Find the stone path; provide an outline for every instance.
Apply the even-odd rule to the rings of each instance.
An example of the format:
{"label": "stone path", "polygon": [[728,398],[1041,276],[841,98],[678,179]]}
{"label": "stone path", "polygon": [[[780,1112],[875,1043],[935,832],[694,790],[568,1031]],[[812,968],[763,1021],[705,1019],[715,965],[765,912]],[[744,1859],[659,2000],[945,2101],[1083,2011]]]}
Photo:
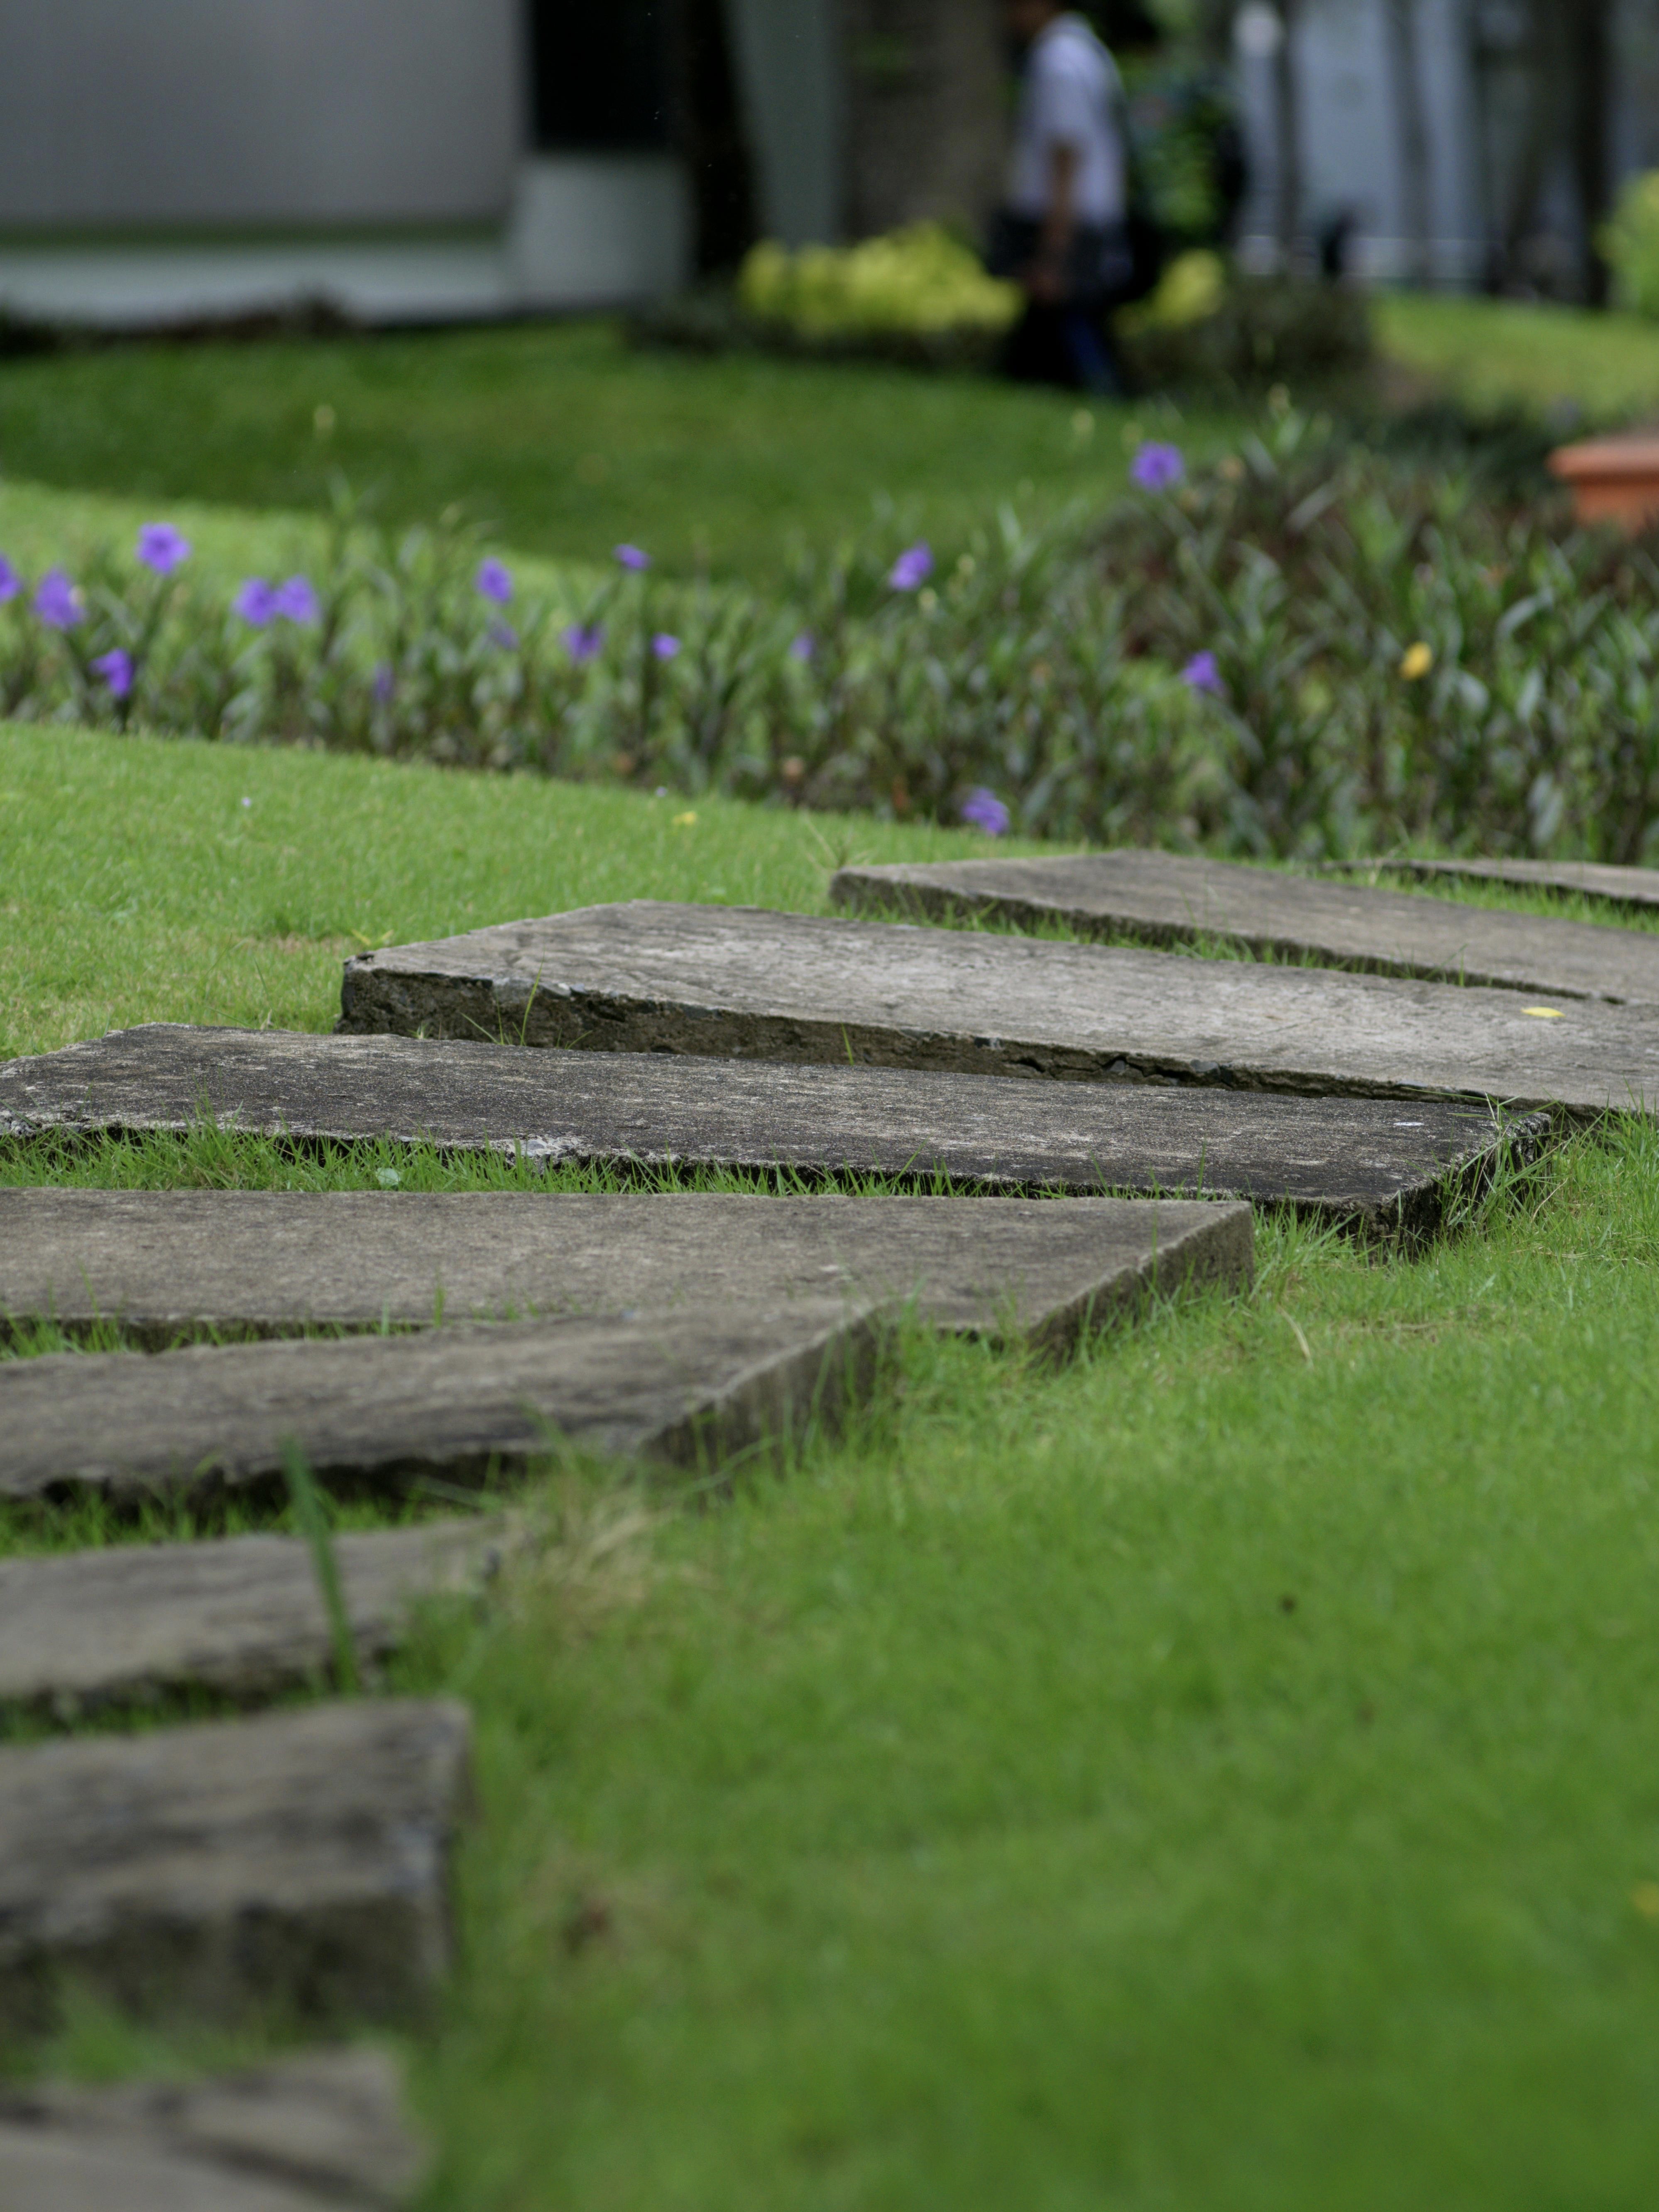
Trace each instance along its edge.
{"label": "stone path", "polygon": [[1581,896],[1635,910],[1659,909],[1659,869],[1583,862],[1564,862],[1520,859],[1433,860],[1406,858],[1325,864],[1330,873],[1401,873],[1428,878],[1438,876],[1490,881],[1522,888],[1539,888]]}
{"label": "stone path", "polygon": [[358,1328],[454,1320],[753,1305],[772,1310],[831,1292],[866,1302],[910,1297],[942,1326],[994,1332],[1007,1327],[1055,1349],[1069,1344],[1091,1313],[1097,1323],[1149,1287],[1171,1291],[1190,1278],[1249,1285],[1254,1232],[1249,1207],[1219,1202],[696,1194],[141,1192],[30,1188],[0,1191],[0,1313],[81,1324],[104,1316],[154,1340],[187,1328],[283,1329],[315,1322]]}
{"label": "stone path", "polygon": [[1218,938],[1255,951],[1343,964],[1382,975],[1422,977],[1659,1007],[1659,933],[1626,931],[1553,918],[1492,911],[1404,892],[1298,877],[1272,870],[1153,851],[1121,850],[1087,855],[843,868],[831,879],[830,899],[842,909],[923,920],[983,915],[1020,923],[1059,921],[1083,936],[1125,935],[1165,945]]}
{"label": "stone path", "polygon": [[477,1483],[492,1468],[512,1472],[568,1444],[599,1455],[703,1466],[799,1427],[815,1407],[830,1419],[863,1388],[872,1365],[874,1330],[867,1310],[829,1296],[774,1309],[745,1305],[339,1340],[281,1340],[155,1353],[65,1354],[0,1361],[0,1502],[21,1503],[94,1494],[125,1506],[159,1494],[205,1498],[224,1490],[276,1493],[283,1481],[284,1443],[296,1443],[320,1480],[395,1493],[423,1478]]}
{"label": "stone path", "polygon": [[[119,1545],[77,1553],[0,1558],[0,1705],[41,1707],[64,1717],[107,1705],[143,1702],[191,1686],[252,1703],[330,1672],[333,1644],[308,1546],[295,1539],[260,1534],[193,1544]],[[410,1604],[426,1595],[482,1589],[495,1573],[507,1537],[500,1521],[467,1520],[337,1536],[333,1546],[360,1667],[368,1669],[396,1647]]]}
{"label": "stone path", "polygon": [[318,2021],[343,2014],[385,2021],[419,2018],[449,1960],[447,1859],[467,1788],[469,1723],[465,1708],[447,1702],[337,1701],[299,1711],[111,1737],[80,1737],[0,1751],[0,2035],[39,2031],[54,2018],[56,1975],[69,1972],[131,2013],[219,2021],[285,2013]]}
{"label": "stone path", "polygon": [[[1420,1101],[1404,1114],[1395,1101],[1128,1084],[1025,1085],[1015,1091],[1000,1076],[939,1075],[907,1068],[775,1065],[685,1056],[544,1050],[380,1036],[319,1036],[154,1024],[0,1066],[0,1131],[17,1137],[191,1128],[205,1109],[233,1127],[302,1141],[428,1140],[447,1149],[515,1151],[536,1160],[796,1170],[805,1176],[936,1175],[965,1186],[1085,1194],[1105,1188],[1141,1193],[1198,1190],[1383,1229],[1431,1230],[1449,1184],[1491,1158],[1497,1137],[1485,1109]],[[1547,1127],[1540,1121],[1519,1134],[1535,1146]]]}
{"label": "stone path", "polygon": [[47,2082],[0,2085],[0,2203],[9,2212],[334,2212],[349,2207],[397,2212],[421,2183],[427,2157],[405,2118],[398,2067],[387,2051],[356,2045],[325,2049],[208,2080],[91,2087]]}
{"label": "stone path", "polygon": [[1495,1098],[1527,1109],[1558,1104],[1577,1115],[1659,1108],[1659,1014],[1583,1000],[1534,1007],[1522,993],[906,926],[640,901],[490,928],[441,941],[363,954],[345,964],[342,1028],[637,1052],[649,1050],[799,1062],[842,1060],[1075,1079],[1152,1080],[1305,1092]]}

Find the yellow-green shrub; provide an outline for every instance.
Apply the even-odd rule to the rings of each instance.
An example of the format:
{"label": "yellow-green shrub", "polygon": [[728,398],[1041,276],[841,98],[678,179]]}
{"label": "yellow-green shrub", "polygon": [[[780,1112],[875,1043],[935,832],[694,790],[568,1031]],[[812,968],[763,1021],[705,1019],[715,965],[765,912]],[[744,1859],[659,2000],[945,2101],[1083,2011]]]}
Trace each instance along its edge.
{"label": "yellow-green shrub", "polygon": [[934,333],[968,329],[999,331],[1008,327],[1020,309],[1018,288],[988,276],[975,255],[938,223],[924,222],[845,248],[810,246],[792,253],[776,242],[764,241],[752,249],[744,263],[738,288],[744,308],[762,320],[785,323],[805,336],[817,337],[864,331]]}

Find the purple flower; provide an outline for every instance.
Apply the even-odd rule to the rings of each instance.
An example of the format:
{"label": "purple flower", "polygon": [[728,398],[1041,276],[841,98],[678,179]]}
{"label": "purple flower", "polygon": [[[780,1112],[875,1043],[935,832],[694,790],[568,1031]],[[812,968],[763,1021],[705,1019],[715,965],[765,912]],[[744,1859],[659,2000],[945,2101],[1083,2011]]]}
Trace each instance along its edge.
{"label": "purple flower", "polygon": [[499,620],[490,623],[488,634],[490,641],[500,648],[508,651],[516,650],[519,643],[518,633],[510,624]]}
{"label": "purple flower", "polygon": [[137,534],[137,559],[158,576],[167,577],[190,558],[191,544],[173,525],[164,522],[153,522],[142,525]]}
{"label": "purple flower", "polygon": [[34,594],[33,609],[40,620],[48,627],[64,630],[73,627],[81,621],[84,607],[81,592],[64,571],[54,568],[43,577]]}
{"label": "purple flower", "polygon": [[3,555],[0,555],[0,604],[4,604],[17,597],[24,588],[22,577]]}
{"label": "purple flower", "polygon": [[681,640],[668,633],[658,633],[652,639],[652,652],[658,659],[667,662],[677,657],[681,650]]}
{"label": "purple flower", "polygon": [[272,586],[264,578],[253,577],[245,580],[233,600],[233,611],[240,619],[256,628],[264,628],[277,612],[276,594]]}
{"label": "purple flower", "polygon": [[614,548],[614,556],[618,563],[625,568],[635,572],[642,572],[651,566],[651,557],[639,547],[628,544],[621,544]]}
{"label": "purple flower", "polygon": [[594,660],[603,649],[605,634],[603,625],[574,624],[562,633],[562,641],[574,662],[580,665]]}
{"label": "purple flower", "polygon": [[499,560],[490,557],[482,562],[475,575],[475,589],[483,598],[504,607],[512,599],[514,587],[511,574]]}
{"label": "purple flower", "polygon": [[972,791],[960,810],[962,821],[993,836],[1000,836],[1008,831],[1011,818],[1009,810],[988,787],[977,787]]}
{"label": "purple flower", "polygon": [[113,699],[119,701],[125,700],[132,690],[136,672],[135,664],[131,654],[124,648],[117,647],[93,658],[88,665],[91,672],[100,677]]}
{"label": "purple flower", "polygon": [[1226,696],[1226,687],[1221,677],[1214,653],[1205,649],[1194,655],[1182,671],[1182,681],[1194,691],[1218,697]]}
{"label": "purple flower", "polygon": [[93,659],[89,664],[92,670],[102,678],[112,698],[118,701],[124,700],[131,694],[136,670],[131,655],[123,648],[117,647]]}
{"label": "purple flower", "polygon": [[314,623],[320,618],[320,605],[313,587],[303,574],[295,574],[274,589],[270,602],[272,613],[297,625]]}
{"label": "purple flower", "polygon": [[1141,446],[1129,470],[1133,482],[1143,489],[1154,492],[1168,489],[1182,481],[1186,472],[1184,458],[1180,449],[1171,443],[1152,441]]}
{"label": "purple flower", "polygon": [[396,685],[395,673],[391,663],[382,662],[376,666],[373,681],[373,696],[377,705],[385,707],[390,704],[395,694]]}
{"label": "purple flower", "polygon": [[809,663],[814,659],[817,650],[817,640],[811,631],[803,631],[793,639],[788,648],[789,656],[799,663]]}
{"label": "purple flower", "polygon": [[899,554],[889,574],[888,582],[896,591],[908,592],[917,590],[933,573],[934,562],[930,546],[924,541],[920,541]]}

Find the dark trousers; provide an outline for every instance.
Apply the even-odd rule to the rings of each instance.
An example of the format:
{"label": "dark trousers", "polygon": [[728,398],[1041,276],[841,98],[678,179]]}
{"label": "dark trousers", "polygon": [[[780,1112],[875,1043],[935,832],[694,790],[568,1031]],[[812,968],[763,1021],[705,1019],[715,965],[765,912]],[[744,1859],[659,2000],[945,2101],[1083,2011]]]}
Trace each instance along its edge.
{"label": "dark trousers", "polygon": [[1028,300],[1021,319],[1010,333],[1002,358],[1003,373],[1012,380],[1050,385],[1105,398],[1123,396],[1126,387],[1111,335],[1109,315],[1103,302],[1079,299],[1054,304]]}
{"label": "dark trousers", "polygon": [[[1119,297],[1131,264],[1127,230],[1120,225],[1109,231],[1081,228],[1074,234],[1070,258],[1068,298],[1057,303],[1028,300],[1021,319],[1011,333],[1002,356],[1003,373],[1015,380],[1054,385],[1103,397],[1121,396],[1126,386],[1111,336],[1110,313],[1116,285]],[[995,219],[986,258],[991,274],[1018,280],[1039,252],[1041,226],[1036,221],[1004,211]]]}

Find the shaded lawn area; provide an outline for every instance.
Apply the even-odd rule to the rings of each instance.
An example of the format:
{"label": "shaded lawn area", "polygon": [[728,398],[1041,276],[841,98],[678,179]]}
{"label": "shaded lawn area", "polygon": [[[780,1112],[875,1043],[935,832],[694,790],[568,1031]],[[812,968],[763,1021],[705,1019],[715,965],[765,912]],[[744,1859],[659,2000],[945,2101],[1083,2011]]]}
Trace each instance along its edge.
{"label": "shaded lawn area", "polygon": [[[551,1486],[552,1541],[484,1620],[435,1616],[398,1683],[466,1697],[477,1717],[481,1814],[461,1858],[461,1975],[414,2065],[418,2102],[441,2148],[432,2208],[935,2209],[1548,2211],[1643,2203],[1659,2150],[1659,1777],[1651,1714],[1651,1591],[1659,1559],[1659,1142],[1628,1126],[1583,1139],[1464,1233],[1410,1258],[1264,1223],[1255,1294],[1167,1307],[1056,1373],[991,1346],[905,1339],[872,1413],[840,1445],[817,1441],[788,1476],[700,1506],[590,1474]],[[151,1017],[326,1024],[344,950],[592,899],[692,896],[819,907],[829,860],[975,850],[963,834],[823,821],[679,802],[342,760],[36,731],[0,733],[4,1051]],[[225,2055],[82,2014],[47,2060],[86,2069]],[[6,1176],[154,1180],[157,1147],[48,1164],[15,1150]],[[227,1139],[207,1169],[216,1182],[269,1182],[283,1170],[272,1147]],[[179,1179],[203,1173],[203,1148],[179,1145]],[[350,1162],[307,1180],[363,1181]]]}
{"label": "shaded lawn area", "polygon": [[[1176,436],[1200,459],[1234,442],[1253,408],[1079,405],[1073,396],[885,368],[635,351],[612,321],[578,322],[329,341],[179,346],[149,343],[0,362],[0,473],[11,481],[120,495],[156,508],[183,501],[315,514],[326,505],[331,473],[340,471],[392,522],[431,521],[453,504],[522,552],[568,562],[602,562],[622,540],[645,544],[671,572],[776,581],[796,542],[817,547],[866,527],[881,503],[948,549],[1004,499],[1041,511],[1120,489],[1127,456],[1146,435]],[[1510,406],[1537,416],[1566,398],[1597,421],[1659,410],[1659,327],[1635,318],[1463,299],[1388,294],[1376,303],[1382,351],[1476,415]],[[331,434],[317,434],[318,407],[334,410]]]}
{"label": "shaded lawn area", "polygon": [[[1587,427],[1659,417],[1659,323],[1626,313],[1595,313],[1562,306],[1399,293],[1380,295],[1376,305],[1377,338],[1386,356],[1422,377],[1475,416],[1512,410],[1536,417],[1563,409],[1581,413]],[[1563,422],[1563,435],[1571,434],[1575,424]]]}
{"label": "shaded lawn area", "polygon": [[[586,562],[607,560],[617,541],[641,543],[678,574],[701,566],[760,583],[780,574],[792,540],[818,545],[868,526],[878,500],[890,499],[944,544],[969,532],[999,500],[1097,499],[1121,487],[1127,455],[1167,411],[1080,405],[1066,394],[1013,389],[990,380],[890,369],[634,351],[611,322],[580,323],[320,342],[179,347],[149,344],[0,363],[0,472],[62,488],[290,509],[318,508],[337,469],[392,520],[429,522],[453,501],[524,551]],[[319,439],[314,411],[324,404],[335,410],[332,434]],[[1200,446],[1223,434],[1200,424]]]}

